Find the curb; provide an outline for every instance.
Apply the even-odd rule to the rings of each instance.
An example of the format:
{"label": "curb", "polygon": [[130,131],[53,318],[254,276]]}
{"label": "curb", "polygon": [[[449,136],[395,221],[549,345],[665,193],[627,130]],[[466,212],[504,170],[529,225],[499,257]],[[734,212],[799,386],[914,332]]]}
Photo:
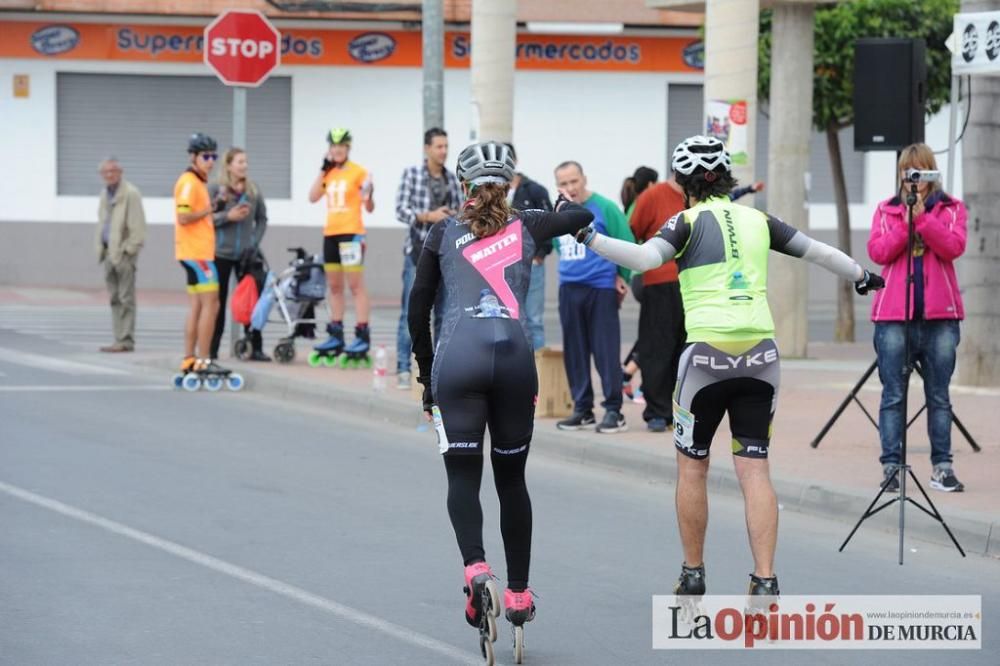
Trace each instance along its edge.
{"label": "curb", "polygon": [[[612,447],[601,442],[600,435],[582,436],[578,433],[564,433],[554,429],[536,429],[532,441],[532,449],[542,456],[620,473],[646,483],[673,483],[677,468],[672,446],[654,451],[616,440]],[[322,407],[347,408],[352,414],[411,428],[422,421],[420,407],[412,402],[343,387],[335,384],[281,376],[271,372],[262,372],[242,366],[239,372],[244,376],[251,391],[270,397]],[[818,484],[807,479],[791,479],[773,475],[772,480],[781,509],[829,519],[853,526],[874,499],[877,487],[866,493],[857,489]],[[1000,558],[1000,521],[965,512],[952,512],[946,518],[947,524],[967,554],[983,555]],[[928,542],[954,547],[943,527],[912,505],[907,512],[906,536]],[[708,483],[711,492],[742,498],[738,481],[733,470],[717,467],[710,469]],[[175,358],[137,358],[130,365],[144,374],[162,377],[163,373],[175,370]],[[898,510],[894,507],[868,519],[858,532],[874,529],[888,533],[896,533],[898,529]],[[914,498],[923,503],[923,498],[918,493]]]}

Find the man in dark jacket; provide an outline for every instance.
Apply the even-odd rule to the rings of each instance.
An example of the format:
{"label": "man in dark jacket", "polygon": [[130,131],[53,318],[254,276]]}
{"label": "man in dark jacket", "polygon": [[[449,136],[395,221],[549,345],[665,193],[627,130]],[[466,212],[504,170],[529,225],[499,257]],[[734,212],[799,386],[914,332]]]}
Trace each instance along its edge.
{"label": "man in dark jacket", "polygon": [[[525,309],[528,329],[531,334],[533,349],[537,350],[545,345],[544,326],[545,292],[545,257],[552,252],[552,243],[542,243],[533,258],[529,289],[525,303]],[[510,189],[511,205],[515,210],[540,210],[551,211],[552,207],[548,191],[544,186],[517,172],[512,180]],[[507,145],[516,164],[517,156],[514,147],[508,143]]]}

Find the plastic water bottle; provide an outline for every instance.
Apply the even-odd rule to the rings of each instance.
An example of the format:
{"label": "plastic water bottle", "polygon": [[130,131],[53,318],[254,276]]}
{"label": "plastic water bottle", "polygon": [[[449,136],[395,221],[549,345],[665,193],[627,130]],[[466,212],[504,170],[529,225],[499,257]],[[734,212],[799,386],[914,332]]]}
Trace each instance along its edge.
{"label": "plastic water bottle", "polygon": [[499,302],[496,296],[488,289],[482,289],[479,305],[479,318],[500,318],[504,316]]}
{"label": "plastic water bottle", "polygon": [[387,359],[387,353],[384,345],[379,345],[376,350],[374,355],[373,370],[373,390],[377,393],[384,393],[386,389]]}

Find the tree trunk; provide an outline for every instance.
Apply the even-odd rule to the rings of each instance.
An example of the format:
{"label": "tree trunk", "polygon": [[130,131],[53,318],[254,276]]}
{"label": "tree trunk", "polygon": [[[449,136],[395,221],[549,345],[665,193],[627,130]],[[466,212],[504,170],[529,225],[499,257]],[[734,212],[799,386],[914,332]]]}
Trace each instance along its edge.
{"label": "tree trunk", "polygon": [[[961,327],[961,343],[958,347],[958,382],[983,386],[1000,385],[1000,313],[1000,277],[997,268],[1000,263],[1000,190],[997,179],[1000,160],[996,151],[1000,140],[1000,77],[973,74],[972,79],[972,103],[967,130],[961,144],[962,148],[963,197],[968,209],[968,238],[965,253],[955,261],[965,309],[966,318]],[[1000,0],[963,0],[962,12],[1000,10]]]}
{"label": "tree trunk", "polygon": [[[850,220],[847,192],[839,141],[839,127],[832,123],[825,128],[833,178],[837,216],[838,245],[841,250],[851,256],[851,243]],[[854,325],[853,288],[849,282],[838,280],[837,318],[835,328],[835,342],[854,342]]]}

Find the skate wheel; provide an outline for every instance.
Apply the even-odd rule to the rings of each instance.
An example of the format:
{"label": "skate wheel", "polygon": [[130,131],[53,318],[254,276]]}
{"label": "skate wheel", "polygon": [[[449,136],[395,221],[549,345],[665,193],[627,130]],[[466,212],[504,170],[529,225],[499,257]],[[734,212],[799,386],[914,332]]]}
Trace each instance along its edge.
{"label": "skate wheel", "polygon": [[488,599],[484,597],[484,602],[489,602],[489,610],[493,617],[499,617],[501,610],[501,604],[498,589],[494,580],[490,579],[484,584],[484,590],[488,595]]}
{"label": "skate wheel", "polygon": [[229,391],[241,391],[245,386],[245,381],[241,374],[233,373],[226,378],[226,385]]}
{"label": "skate wheel", "polygon": [[498,636],[498,632],[496,618],[492,613],[486,613],[485,620],[487,624],[487,628],[486,629],[490,642],[496,642]]}
{"label": "skate wheel", "polygon": [[372,362],[370,357],[365,357],[361,362],[361,366],[366,369],[370,369],[372,366]]}
{"label": "skate wheel", "polygon": [[184,375],[180,373],[177,373],[172,376],[171,382],[174,389],[180,389],[183,387],[183,383]]}
{"label": "skate wheel", "polygon": [[337,356],[327,356],[322,359],[323,366],[324,365],[327,367],[335,367],[337,363]]}
{"label": "skate wheel", "polygon": [[208,376],[203,381],[203,387],[208,391],[213,392],[217,392],[223,388],[223,378],[218,376]]}
{"label": "skate wheel", "polygon": [[341,369],[345,369],[348,367],[349,359],[345,354],[337,358],[337,363]]}
{"label": "skate wheel", "polygon": [[487,640],[486,635],[480,635],[480,646],[482,654],[485,660],[485,664],[488,666],[493,666],[495,663],[495,656],[493,643]]}
{"label": "skate wheel", "polygon": [[323,355],[316,351],[310,353],[308,360],[308,365],[314,368],[319,367],[323,362]]}
{"label": "skate wheel", "polygon": [[201,388],[202,382],[199,376],[193,373],[189,373],[182,378],[182,388],[187,391],[192,392],[198,391]]}
{"label": "skate wheel", "polygon": [[513,626],[513,636],[514,646],[513,644],[514,661],[517,665],[523,663],[524,643],[523,626]]}
{"label": "skate wheel", "polygon": [[236,358],[240,360],[245,361],[249,359],[251,351],[249,341],[245,338],[240,338],[235,342],[233,351]]}

